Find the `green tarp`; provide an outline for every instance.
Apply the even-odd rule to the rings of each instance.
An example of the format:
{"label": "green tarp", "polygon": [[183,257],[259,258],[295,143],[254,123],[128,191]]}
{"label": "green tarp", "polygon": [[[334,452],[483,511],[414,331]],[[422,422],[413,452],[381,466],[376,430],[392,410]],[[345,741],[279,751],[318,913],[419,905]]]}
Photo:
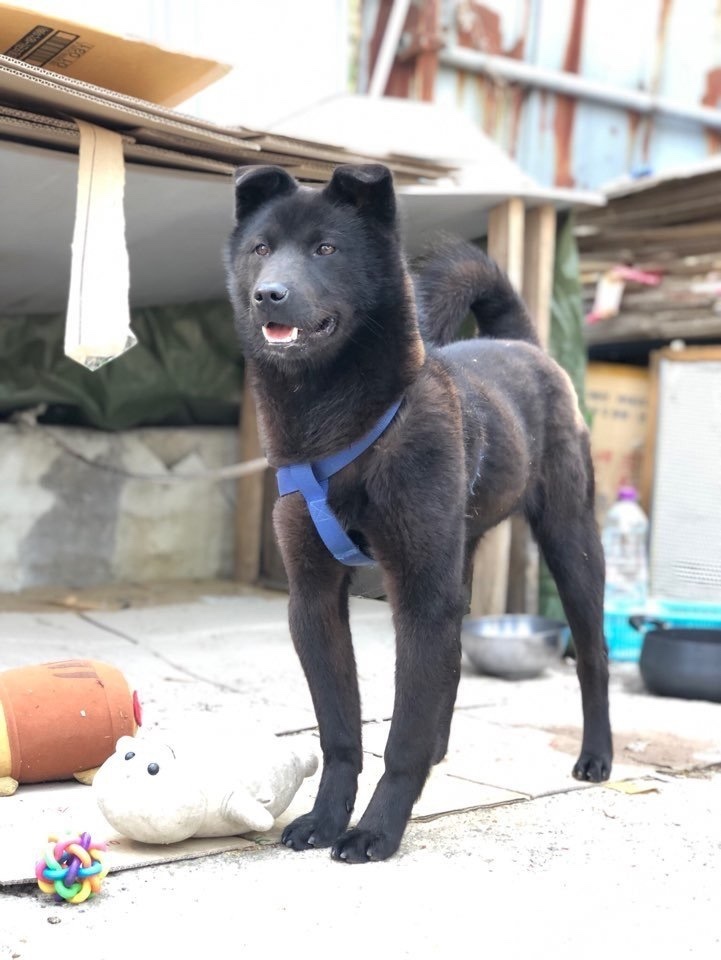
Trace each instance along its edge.
{"label": "green tarp", "polygon": [[235,340],[230,305],[217,301],[133,310],[131,325],[139,343],[122,356],[92,373],[63,355],[64,314],[0,317],[0,416],[41,404],[49,405],[42,422],[80,425],[113,431],[143,426],[172,426],[237,423],[243,376],[242,358]]}

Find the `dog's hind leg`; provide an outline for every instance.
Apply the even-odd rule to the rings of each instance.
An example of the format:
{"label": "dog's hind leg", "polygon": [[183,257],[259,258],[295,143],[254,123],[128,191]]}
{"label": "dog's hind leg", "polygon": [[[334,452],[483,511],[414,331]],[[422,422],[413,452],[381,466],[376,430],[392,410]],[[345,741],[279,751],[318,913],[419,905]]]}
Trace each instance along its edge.
{"label": "dog's hind leg", "polygon": [[292,639],[308,683],[319,727],[323,761],[321,780],[313,809],[286,826],[281,841],[294,850],[330,846],[347,827],[355,800],[358,776],[362,767],[360,699],[350,630],[348,605],[349,569],[336,561],[328,552],[315,531],[303,505],[295,504],[289,498],[278,501],[274,514],[280,546],[290,585],[289,620]]}
{"label": "dog's hind leg", "polygon": [[[570,469],[561,477],[561,470],[545,484],[536,509],[528,517],[547,564],[554,578],[574,640],[582,701],[584,725],[581,752],[572,774],[578,779],[599,782],[609,778],[612,761],[612,746],[608,698],[608,658],[603,632],[604,559],[602,546],[593,511],[593,485],[590,459],[584,442],[581,472]],[[584,477],[586,481],[574,483],[574,478]],[[569,465],[560,458],[557,462]]]}

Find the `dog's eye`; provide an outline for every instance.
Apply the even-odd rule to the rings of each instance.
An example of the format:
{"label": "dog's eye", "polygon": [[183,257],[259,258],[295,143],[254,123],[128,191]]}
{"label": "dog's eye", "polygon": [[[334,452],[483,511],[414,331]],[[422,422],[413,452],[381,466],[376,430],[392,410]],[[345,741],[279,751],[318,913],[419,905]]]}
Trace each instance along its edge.
{"label": "dog's eye", "polygon": [[317,249],[316,254],[323,256],[327,256],[333,254],[336,250],[335,246],[331,244],[327,243],[322,243]]}
{"label": "dog's eye", "polygon": [[160,769],[159,765],[155,762],[151,762],[147,768],[147,772],[152,776],[157,775]]}
{"label": "dog's eye", "polygon": [[270,249],[268,245],[264,243],[260,243],[254,248],[254,252],[259,256],[266,256],[270,253]]}
{"label": "dog's eye", "polygon": [[124,760],[128,760],[132,759],[135,755],[135,753],[131,751],[130,751],[125,754]]}

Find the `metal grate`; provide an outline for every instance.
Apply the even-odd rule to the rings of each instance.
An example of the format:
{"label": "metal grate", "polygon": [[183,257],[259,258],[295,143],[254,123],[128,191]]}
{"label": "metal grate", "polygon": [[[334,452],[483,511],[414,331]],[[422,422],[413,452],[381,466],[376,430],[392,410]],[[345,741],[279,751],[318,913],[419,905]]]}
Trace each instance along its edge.
{"label": "metal grate", "polygon": [[680,362],[662,359],[659,366],[658,401],[658,417],[652,515],[650,529],[650,587],[653,595],[670,599],[721,602],[721,361]]}

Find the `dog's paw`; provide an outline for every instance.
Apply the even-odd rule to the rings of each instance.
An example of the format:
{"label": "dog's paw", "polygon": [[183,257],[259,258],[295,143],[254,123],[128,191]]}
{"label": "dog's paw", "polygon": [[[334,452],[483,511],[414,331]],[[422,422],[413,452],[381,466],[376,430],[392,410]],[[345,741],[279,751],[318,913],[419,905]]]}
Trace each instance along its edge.
{"label": "dog's paw", "polygon": [[348,831],[334,843],[331,852],[333,859],[348,863],[363,863],[384,860],[391,856],[398,848],[400,840],[391,837],[385,833],[356,828]]}
{"label": "dog's paw", "polygon": [[311,812],[298,818],[290,823],[284,830],[281,837],[281,842],[286,846],[297,851],[328,847],[338,838],[345,828],[347,821],[339,824],[334,823],[332,819],[321,817]]}
{"label": "dog's paw", "polygon": [[597,782],[601,782],[607,780],[610,776],[612,761],[610,755],[599,754],[583,751],[573,769],[572,774],[575,779],[584,781]]}

